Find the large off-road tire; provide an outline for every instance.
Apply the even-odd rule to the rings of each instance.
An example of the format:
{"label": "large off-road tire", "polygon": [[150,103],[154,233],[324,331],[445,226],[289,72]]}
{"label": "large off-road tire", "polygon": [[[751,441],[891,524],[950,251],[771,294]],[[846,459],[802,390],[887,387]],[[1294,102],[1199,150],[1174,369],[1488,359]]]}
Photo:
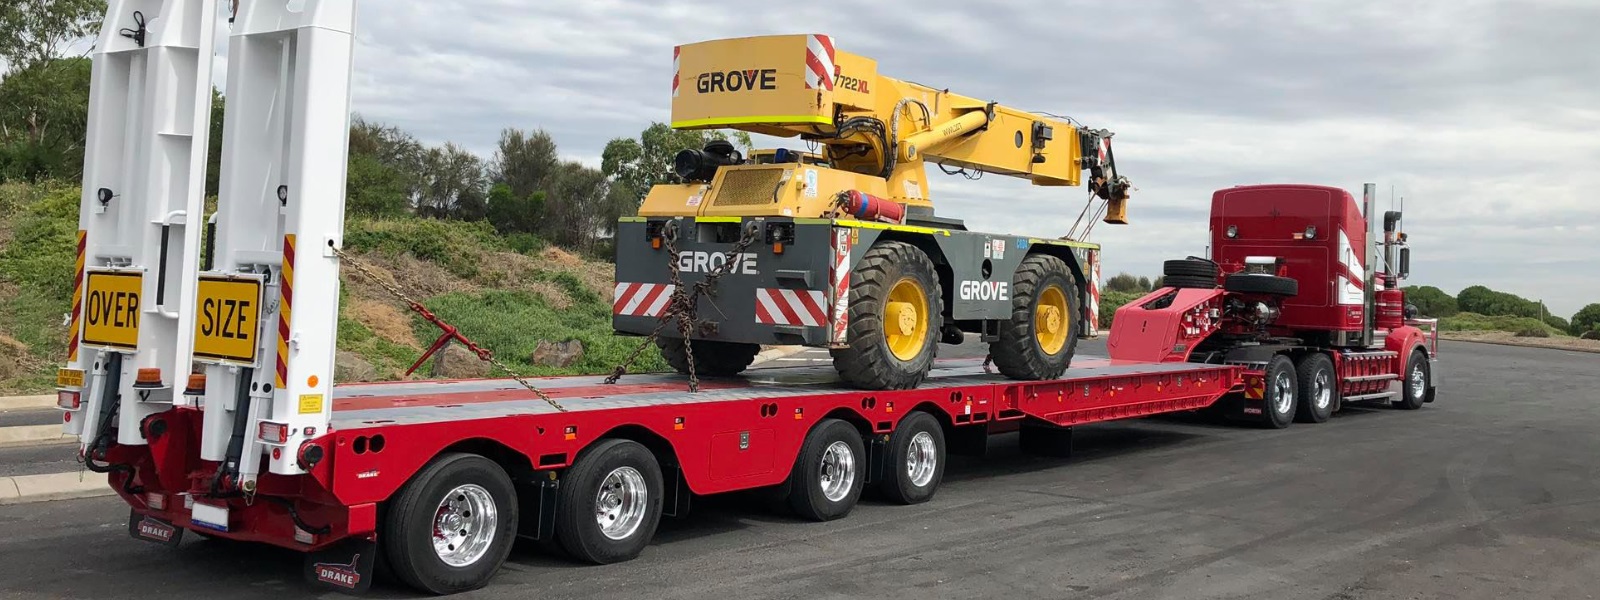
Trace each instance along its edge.
{"label": "large off-road tire", "polygon": [[830,351],[835,367],[847,384],[864,389],[911,389],[921,383],[932,366],[942,325],[943,303],[939,278],[932,262],[919,248],[900,241],[880,241],[872,246],[851,273],[848,313],[848,347]]}
{"label": "large off-road tire", "polygon": [[626,439],[605,439],[581,452],[562,480],[558,493],[555,521],[557,539],[569,555],[578,560],[599,564],[615,563],[636,557],[653,537],[662,513],[664,490],[663,476],[656,457],[642,444]]}
{"label": "large off-road tire", "polygon": [[1289,357],[1280,354],[1275,356],[1269,361],[1264,380],[1265,392],[1262,401],[1262,413],[1259,423],[1265,428],[1280,429],[1287,427],[1294,421],[1298,406],[1297,400],[1299,385],[1294,363]]}
{"label": "large off-road tire", "polygon": [[[431,594],[452,594],[482,587],[494,576],[510,552],[518,527],[518,505],[515,489],[509,476],[498,464],[482,456],[464,453],[446,453],[435,458],[422,468],[390,501],[382,534],[386,538],[383,546],[392,574],[411,587]],[[436,535],[446,527],[451,535],[441,538]]]}
{"label": "large off-road tire", "polygon": [[854,508],[865,486],[867,457],[861,432],[849,423],[840,419],[826,418],[819,422],[806,437],[791,473],[787,488],[789,506],[800,516],[813,521],[826,521],[844,517]]}
{"label": "large off-road tire", "polygon": [[1176,276],[1185,277],[1196,277],[1214,281],[1220,272],[1217,264],[1211,261],[1192,258],[1185,259],[1171,260],[1164,261],[1163,270],[1163,275],[1168,278]]}
{"label": "large off-road tire", "polygon": [[[690,345],[693,351],[694,364],[696,376],[732,376],[740,373],[752,364],[756,355],[760,352],[760,344],[741,343],[712,340],[691,340]],[[682,339],[662,337],[658,336],[655,341],[667,363],[680,373],[686,374],[690,373],[689,358]]]}
{"label": "large off-road tire", "polygon": [[883,479],[878,482],[879,492],[890,501],[907,505],[925,502],[932,498],[942,480],[945,466],[946,450],[944,431],[938,420],[929,413],[917,411],[910,414],[897,425],[888,442],[888,461]]}
{"label": "large off-road tire", "polygon": [[1426,401],[1430,376],[1429,370],[1431,366],[1424,351],[1417,349],[1412,352],[1408,359],[1405,371],[1402,374],[1401,398],[1391,401],[1391,405],[1397,408],[1408,410],[1416,410],[1421,408]]}
{"label": "large off-road tire", "polygon": [[1330,418],[1338,402],[1339,382],[1332,360],[1325,353],[1315,352],[1304,356],[1297,361],[1296,368],[1298,380],[1298,404],[1295,416],[1296,422],[1309,423],[1322,423]]}
{"label": "large off-road tire", "polygon": [[990,353],[997,368],[1008,378],[1026,380],[1058,378],[1069,366],[1074,353],[1079,332],[1080,300],[1073,277],[1066,263],[1058,257],[1042,254],[1033,254],[1024,259],[1013,276],[1011,318],[1000,327],[999,339],[990,345]]}
{"label": "large off-road tire", "polygon": [[1298,291],[1298,281],[1294,279],[1272,275],[1253,273],[1235,273],[1227,276],[1224,281],[1224,289],[1231,292],[1263,294],[1290,297],[1297,295]]}

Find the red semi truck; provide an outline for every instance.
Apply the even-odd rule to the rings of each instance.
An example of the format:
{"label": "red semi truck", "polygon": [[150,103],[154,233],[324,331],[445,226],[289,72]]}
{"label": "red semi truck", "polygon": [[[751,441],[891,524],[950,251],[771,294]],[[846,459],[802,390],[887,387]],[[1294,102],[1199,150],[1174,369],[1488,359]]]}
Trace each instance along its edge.
{"label": "red semi truck", "polygon": [[[202,219],[212,61],[195,59],[216,42],[218,2],[112,1],[95,48],[69,357],[57,380],[65,432],[79,436],[81,457],[130,505],[129,533],[139,539],[177,545],[186,531],[304,551],[308,582],[351,593],[367,589],[380,562],[398,579],[426,593],[451,593],[487,585],[518,539],[538,540],[584,562],[614,563],[638,556],[664,516],[685,515],[696,496],[766,488],[805,520],[844,518],[867,489],[898,503],[930,502],[940,485],[948,456],[998,433],[1017,432],[1025,449],[1064,453],[1075,425],[1219,407],[1272,426],[1323,419],[1342,402],[1387,399],[1407,409],[1432,399],[1436,388],[1433,340],[1405,318],[1396,282],[1405,272],[1405,250],[1379,274],[1365,213],[1340,189],[1305,186],[1268,186],[1220,190],[1213,203],[1211,256],[1168,263],[1165,287],[1119,311],[1109,337],[1110,358],[1078,357],[1060,379],[1010,380],[977,360],[942,360],[915,389],[874,391],[843,386],[832,368],[754,368],[736,377],[705,377],[692,392],[681,374],[634,374],[613,382],[597,377],[333,384],[344,215],[343,192],[354,10],[351,1],[241,2],[232,17],[219,210]],[[1385,249],[1401,245],[1396,216],[1385,219]]]}

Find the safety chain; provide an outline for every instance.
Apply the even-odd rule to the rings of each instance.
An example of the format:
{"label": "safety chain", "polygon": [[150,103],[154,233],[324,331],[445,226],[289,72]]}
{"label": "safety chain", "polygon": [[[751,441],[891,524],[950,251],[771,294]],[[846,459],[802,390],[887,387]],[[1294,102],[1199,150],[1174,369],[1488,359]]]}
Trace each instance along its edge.
{"label": "safety chain", "polygon": [[738,258],[759,235],[759,228],[747,222],[723,265],[707,274],[703,279],[695,284],[692,292],[686,292],[681,280],[677,246],[678,232],[677,221],[670,221],[663,232],[668,256],[669,281],[673,288],[671,299],[654,329],[604,381],[608,384],[615,384],[644,350],[655,341],[663,327],[671,320],[676,320],[683,343],[688,366],[689,388],[690,392],[698,392],[698,378],[691,341],[698,301],[702,294],[715,297],[715,286],[719,278],[730,272],[738,262]]}
{"label": "safety chain", "polygon": [[362,275],[376,283],[397,299],[407,304],[410,309],[441,329],[444,333],[438,342],[418,361],[418,365],[430,354],[440,349],[445,341],[453,338],[461,343],[481,360],[486,362],[508,374],[521,385],[559,411],[565,412],[566,408],[495,357],[491,351],[478,345],[469,339],[456,328],[434,314],[394,285],[377,275],[337,246],[330,246],[332,252]]}

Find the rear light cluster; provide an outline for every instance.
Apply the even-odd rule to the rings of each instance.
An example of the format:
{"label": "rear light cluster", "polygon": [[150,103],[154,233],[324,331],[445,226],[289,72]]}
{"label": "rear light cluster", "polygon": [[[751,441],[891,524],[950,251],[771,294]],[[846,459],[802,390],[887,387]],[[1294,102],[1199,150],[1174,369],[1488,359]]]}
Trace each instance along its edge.
{"label": "rear light cluster", "polygon": [[264,442],[278,444],[283,444],[287,443],[289,436],[289,426],[286,424],[267,421],[261,421],[258,426],[258,439]]}
{"label": "rear light cluster", "polygon": [[59,409],[70,411],[78,411],[81,407],[81,392],[75,391],[58,391],[57,400],[57,405]]}

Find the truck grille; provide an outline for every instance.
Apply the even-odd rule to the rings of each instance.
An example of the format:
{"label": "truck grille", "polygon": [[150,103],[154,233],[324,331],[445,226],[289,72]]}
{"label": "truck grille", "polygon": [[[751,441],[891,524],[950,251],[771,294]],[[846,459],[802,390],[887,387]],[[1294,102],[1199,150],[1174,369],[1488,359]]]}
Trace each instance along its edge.
{"label": "truck grille", "polygon": [[721,183],[717,191],[713,204],[717,206],[746,206],[768,204],[776,201],[775,190],[782,181],[787,168],[782,167],[729,170],[723,173]]}

